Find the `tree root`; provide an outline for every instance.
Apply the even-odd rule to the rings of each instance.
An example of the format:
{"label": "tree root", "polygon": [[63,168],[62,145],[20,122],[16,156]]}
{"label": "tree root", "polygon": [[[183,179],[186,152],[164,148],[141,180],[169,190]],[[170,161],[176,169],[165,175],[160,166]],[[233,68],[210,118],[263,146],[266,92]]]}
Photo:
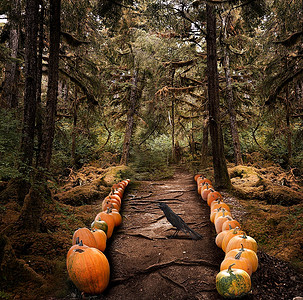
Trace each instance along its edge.
{"label": "tree root", "polygon": [[175,281],[168,276],[164,274],[161,272],[159,272],[159,275],[165,279],[172,283],[178,287],[182,288],[187,294],[188,292],[185,286]]}
{"label": "tree root", "polygon": [[14,284],[20,279],[25,280],[29,282],[34,282],[39,285],[46,285],[46,280],[42,276],[37,273],[23,260],[17,258],[8,237],[5,235],[0,236],[0,268],[2,276],[5,280],[6,284],[11,285],[9,284]]}
{"label": "tree root", "polygon": [[118,285],[134,278],[138,276],[146,274],[150,274],[159,270],[172,266],[198,266],[203,265],[217,270],[220,266],[218,264],[214,264],[207,261],[201,259],[193,260],[184,260],[177,259],[166,262],[154,264],[142,270],[138,270],[138,271],[125,277],[117,278],[111,280],[111,284],[116,285]]}
{"label": "tree root", "polygon": [[150,240],[155,240],[164,239],[168,239],[165,237],[157,237],[153,238],[140,233],[124,233],[125,235],[136,236],[134,237],[144,238]]}

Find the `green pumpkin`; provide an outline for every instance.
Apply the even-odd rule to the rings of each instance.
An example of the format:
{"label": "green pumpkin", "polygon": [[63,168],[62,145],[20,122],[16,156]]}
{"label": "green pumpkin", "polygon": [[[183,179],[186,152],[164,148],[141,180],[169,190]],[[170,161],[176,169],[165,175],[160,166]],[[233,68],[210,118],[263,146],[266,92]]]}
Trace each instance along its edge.
{"label": "green pumpkin", "polygon": [[108,228],[108,224],[105,221],[101,220],[100,221],[96,220],[92,222],[91,227],[93,229],[103,230],[107,235]]}
{"label": "green pumpkin", "polygon": [[216,287],[219,294],[225,298],[238,298],[243,296],[249,293],[251,289],[251,279],[248,273],[241,269],[232,269],[233,263],[227,270],[223,270],[217,274],[216,279]]}

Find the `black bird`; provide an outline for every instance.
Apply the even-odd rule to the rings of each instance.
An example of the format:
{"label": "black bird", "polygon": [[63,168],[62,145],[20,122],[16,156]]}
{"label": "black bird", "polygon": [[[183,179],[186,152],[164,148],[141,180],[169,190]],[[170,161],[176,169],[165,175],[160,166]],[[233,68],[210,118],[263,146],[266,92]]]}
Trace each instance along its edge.
{"label": "black bird", "polygon": [[202,236],[190,228],[181,217],[174,213],[171,209],[166,203],[162,202],[159,204],[160,209],[163,211],[168,221],[175,227],[176,227],[176,231],[173,235],[172,237],[176,236],[180,230],[186,234],[190,234],[191,238],[197,240],[202,238]]}

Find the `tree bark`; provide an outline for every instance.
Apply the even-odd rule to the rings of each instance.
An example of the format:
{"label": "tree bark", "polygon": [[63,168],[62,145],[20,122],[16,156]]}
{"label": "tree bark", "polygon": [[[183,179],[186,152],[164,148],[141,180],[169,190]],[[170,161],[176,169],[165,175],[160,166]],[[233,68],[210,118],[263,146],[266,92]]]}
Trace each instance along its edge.
{"label": "tree bark", "polygon": [[40,0],[40,12],[39,16],[38,37],[38,48],[37,71],[37,88],[36,99],[37,103],[36,120],[37,142],[36,165],[37,167],[38,165],[38,161],[40,154],[43,136],[43,132],[42,129],[43,123],[42,118],[43,120],[42,111],[41,94],[42,90],[41,90],[43,67],[42,58],[43,60],[44,38],[44,5],[43,0]]}
{"label": "tree bark", "polygon": [[124,139],[122,155],[120,162],[120,164],[122,164],[127,165],[129,160],[129,155],[131,140],[133,132],[134,124],[134,119],[135,111],[138,100],[138,83],[139,71],[137,68],[134,72],[132,79],[132,85],[130,95],[130,105],[127,114],[127,121],[125,134]]}
{"label": "tree bark", "polygon": [[60,37],[61,25],[60,20],[61,4],[61,0],[50,0],[50,48],[49,52],[48,73],[48,84],[47,99],[45,115],[45,120],[43,128],[43,141],[41,147],[41,153],[39,163],[40,166],[48,170],[50,164],[52,153],[52,148],[55,130],[55,122],[57,103],[58,88],[59,68],[59,59]]}
{"label": "tree bark", "polygon": [[292,133],[291,126],[290,122],[291,108],[289,97],[289,88],[287,84],[286,89],[286,101],[285,105],[286,115],[286,126],[287,144],[287,164],[290,165],[292,156],[292,141],[291,143],[292,137]]}
{"label": "tree bark", "polygon": [[25,196],[24,203],[21,210],[18,220],[18,223],[22,229],[30,231],[38,232],[39,231],[40,223],[40,218],[43,207],[43,198],[45,197],[43,189],[42,190],[43,185],[39,187],[31,187],[28,194]]}
{"label": "tree bark", "polygon": [[[230,125],[232,137],[234,153],[235,163],[237,165],[242,165],[243,163],[241,151],[240,141],[239,137],[238,128],[236,117],[236,111],[234,105],[234,100],[231,82],[230,69],[230,61],[228,45],[223,44],[223,64],[225,73],[226,89],[226,98],[228,109],[230,120]],[[222,20],[223,34],[224,42],[227,38],[226,16],[224,16]]]}
{"label": "tree bark", "polygon": [[201,166],[202,168],[206,168],[208,164],[207,163],[208,146],[209,128],[209,122],[208,118],[206,118],[203,123],[203,133],[202,140],[201,157]]}
{"label": "tree bark", "polygon": [[18,105],[18,85],[20,76],[19,68],[19,64],[16,60],[18,56],[19,43],[20,37],[20,27],[21,11],[21,7],[20,0],[13,0],[11,4],[11,11],[9,15],[9,22],[10,26],[9,35],[9,43],[10,55],[12,59],[6,63],[5,70],[5,79],[3,85],[3,91],[2,95],[5,107],[12,108],[16,108]]}
{"label": "tree bark", "polygon": [[37,64],[37,42],[38,20],[39,11],[38,10],[38,0],[26,0],[25,17],[25,82],[24,105],[23,125],[21,143],[22,163],[30,167],[32,164],[34,149],[35,120],[36,110]]}
{"label": "tree bark", "polygon": [[207,46],[208,89],[209,117],[210,134],[212,143],[213,165],[214,169],[215,185],[219,188],[230,188],[231,184],[227,168],[224,152],[224,146],[223,137],[220,120],[219,93],[219,83],[217,65],[216,29],[216,18],[214,9],[214,5],[208,3],[206,4],[207,22],[207,37],[206,35]]}
{"label": "tree bark", "polygon": [[[173,91],[172,93],[172,97],[171,104],[172,102],[171,113],[171,117],[172,131],[171,136],[172,134],[172,162],[175,163],[176,161],[175,144],[175,96]],[[172,65],[171,76],[171,87],[174,87],[174,79],[175,73],[175,69]]]}
{"label": "tree bark", "polygon": [[75,166],[76,168],[77,162],[76,152],[77,138],[77,129],[78,111],[78,101],[79,103],[78,96],[78,88],[79,87],[75,86],[75,99],[72,103],[72,111],[73,121],[72,140],[71,154],[72,156],[73,166]]}

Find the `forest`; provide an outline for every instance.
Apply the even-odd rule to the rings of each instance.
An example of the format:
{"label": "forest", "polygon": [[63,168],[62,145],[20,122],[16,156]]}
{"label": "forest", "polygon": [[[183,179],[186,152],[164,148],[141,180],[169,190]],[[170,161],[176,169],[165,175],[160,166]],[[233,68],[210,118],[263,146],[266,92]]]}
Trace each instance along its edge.
{"label": "forest", "polygon": [[[302,0],[20,0],[0,0],[0,299],[224,299],[217,293],[215,279],[224,256],[216,244],[219,234],[209,219],[211,203],[203,196],[201,178],[209,193],[217,191],[243,231],[258,242],[259,269],[251,275],[252,288],[244,295],[245,299],[303,299],[303,289],[303,4]],[[108,259],[110,271],[108,287],[95,297],[81,289],[72,278],[66,256],[71,246],[76,244],[76,230],[85,228],[105,236],[102,251]],[[167,240],[171,227],[156,203],[164,201],[203,237],[201,241],[194,241],[181,232],[175,237]],[[113,236],[109,235],[110,223],[97,216],[106,210],[120,219],[113,226]],[[107,229],[95,227],[102,221]]]}

